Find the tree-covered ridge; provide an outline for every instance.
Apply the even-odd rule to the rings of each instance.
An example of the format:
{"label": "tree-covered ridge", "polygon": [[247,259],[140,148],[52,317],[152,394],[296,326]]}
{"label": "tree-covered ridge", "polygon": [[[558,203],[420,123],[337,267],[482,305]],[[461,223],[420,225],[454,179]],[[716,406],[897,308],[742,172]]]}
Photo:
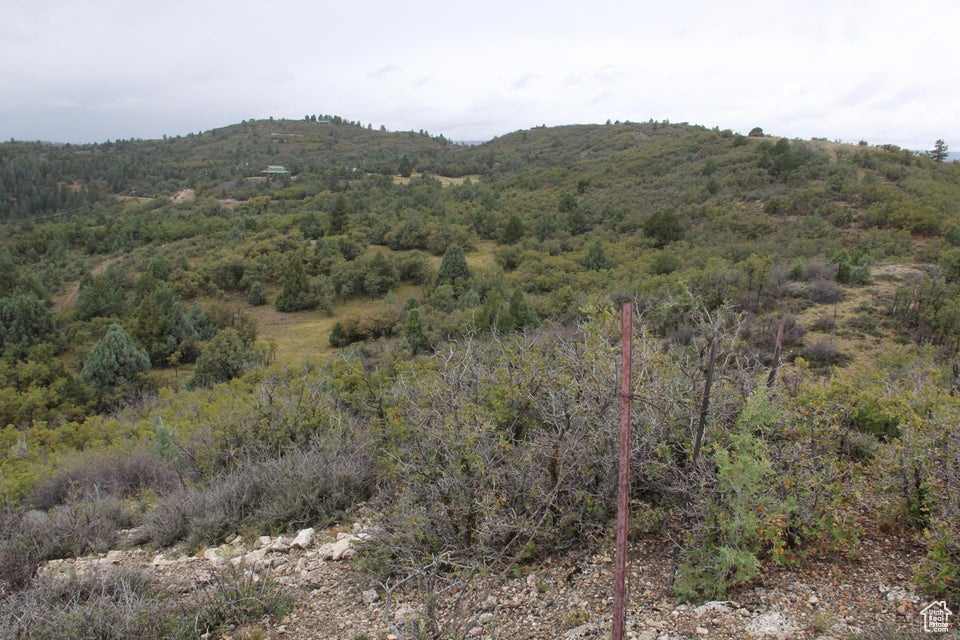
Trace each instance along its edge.
{"label": "tree-covered ridge", "polygon": [[293,173],[320,172],[337,166],[345,176],[357,170],[396,173],[401,160],[428,158],[450,144],[447,140],[420,132],[389,133],[346,121],[336,115],[299,121],[279,120],[246,121],[241,124],[159,140],[121,140],[81,145],[10,141],[0,145],[0,221],[35,218],[60,213],[75,213],[90,202],[112,194],[151,196],[170,194],[184,188],[236,188],[233,182],[257,175],[268,165],[282,165]]}
{"label": "tree-covered ridge", "polygon": [[[897,148],[782,139],[659,122],[535,128],[468,148],[420,133],[391,133],[329,117],[299,121],[257,121],[170,140],[62,147],[17,142],[0,145],[14,176],[4,201],[18,203],[0,232],[0,444],[10,454],[0,465],[0,492],[6,501],[57,508],[39,499],[43,482],[105,447],[143,447],[190,489],[189,500],[164,484],[162,509],[197,508],[197,514],[177,512],[182,531],[156,531],[157,540],[212,541],[229,529],[232,515],[204,520],[210,494],[293,453],[334,459],[348,442],[367,442],[384,457],[364,455],[329,504],[341,509],[377,494],[388,528],[386,572],[417,571],[395,554],[409,534],[427,533],[436,553],[485,564],[484,548],[521,546],[531,555],[572,545],[571,529],[603,530],[609,515],[610,442],[587,428],[611,419],[603,390],[612,374],[611,307],[632,300],[641,315],[642,360],[659,381],[646,398],[638,495],[657,517],[683,516],[678,590],[684,597],[717,596],[767,563],[790,564],[859,535],[855,512],[866,507],[930,537],[923,581],[940,594],[956,588],[956,531],[950,499],[957,489],[947,447],[936,470],[921,464],[937,431],[954,426],[960,318],[960,167]],[[32,184],[37,192],[86,194],[83,206],[68,211],[62,203],[21,205]],[[269,527],[331,514],[295,503],[288,515],[271,511]],[[715,390],[704,392],[703,373],[716,357]],[[291,175],[260,176],[266,165],[284,165]],[[540,528],[508,514],[540,513]],[[501,500],[471,511],[480,493]],[[452,454],[416,461],[444,444]],[[306,341],[294,329],[324,327]],[[712,394],[699,439],[704,393]],[[862,502],[852,499],[864,484],[872,489]],[[84,474],[61,480],[80,487]]]}
{"label": "tree-covered ridge", "polygon": [[[422,134],[385,132],[325,117],[298,121],[257,121],[175,139],[64,147],[7,143],[0,148],[26,167],[63,162],[58,171],[139,169],[115,185],[119,189],[168,187],[168,196],[191,184],[191,198],[114,199],[106,196],[67,216],[5,226],[2,257],[10,267],[2,292],[10,332],[8,354],[23,359],[40,332],[61,343],[52,350],[77,363],[113,320],[120,321],[160,368],[193,362],[212,333],[191,301],[219,299],[245,307],[267,303],[284,312],[318,309],[329,313],[352,299],[378,299],[393,291],[404,294],[372,314],[338,316],[329,344],[340,346],[360,340],[401,335],[417,308],[418,345],[470,332],[517,329],[551,318],[572,318],[581,303],[608,295],[651,295],[682,283],[711,304],[733,301],[756,316],[758,327],[778,312],[803,310],[797,296],[821,304],[839,295],[838,285],[867,282],[872,262],[895,259],[942,264],[948,303],[953,299],[954,245],[960,242],[957,167],[897,149],[739,136],[731,132],[658,122],[540,128],[514,133],[477,147],[461,147]],[[956,343],[954,323],[939,297],[933,313],[917,314],[900,305],[895,316],[942,346]],[[484,267],[451,280],[439,258],[456,246]],[[45,318],[52,300],[69,296],[72,287],[78,294],[56,332]],[[259,166],[284,161],[295,173],[269,179],[259,177]],[[235,162],[246,146],[263,156],[262,163],[241,167]],[[46,180],[73,185],[75,175],[57,176],[51,164]],[[14,424],[25,424],[39,415],[33,410],[15,412]],[[223,181],[220,169],[246,177]],[[397,175],[402,164],[413,172],[409,180]],[[477,173],[451,180],[465,169]],[[143,278],[160,264],[162,273]],[[110,264],[104,274],[89,273]]]}

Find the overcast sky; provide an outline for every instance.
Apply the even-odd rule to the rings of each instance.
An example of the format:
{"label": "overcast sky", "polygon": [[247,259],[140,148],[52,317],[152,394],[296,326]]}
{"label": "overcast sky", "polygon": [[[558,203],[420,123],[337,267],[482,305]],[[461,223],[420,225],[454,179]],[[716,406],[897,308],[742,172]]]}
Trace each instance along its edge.
{"label": "overcast sky", "polygon": [[333,114],[394,130],[425,130],[457,140],[482,140],[531,126],[655,119],[728,128],[744,133],[759,125],[769,134],[804,139],[816,137],[929,150],[938,137],[960,151],[960,3],[955,0],[726,0],[527,2],[520,0],[449,1],[201,0],[0,0],[0,140],[104,141],[108,139],[153,138],[206,130],[254,118]]}

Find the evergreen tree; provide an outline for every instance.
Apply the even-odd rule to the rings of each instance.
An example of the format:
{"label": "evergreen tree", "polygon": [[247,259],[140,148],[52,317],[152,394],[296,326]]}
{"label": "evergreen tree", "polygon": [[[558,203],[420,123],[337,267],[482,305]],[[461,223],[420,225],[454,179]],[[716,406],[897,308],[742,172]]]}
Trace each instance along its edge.
{"label": "evergreen tree", "polygon": [[523,239],[525,231],[524,226],[520,218],[517,214],[512,214],[504,228],[501,238],[501,242],[508,245],[516,243]]}
{"label": "evergreen tree", "polygon": [[79,286],[76,307],[78,318],[82,320],[86,320],[96,317],[119,317],[123,315],[124,311],[126,291],[129,286],[128,278],[119,267],[112,264],[102,276],[93,276],[86,274],[82,277]]}
{"label": "evergreen tree", "polygon": [[663,209],[654,214],[643,223],[643,232],[649,237],[654,239],[657,247],[660,248],[672,242],[682,239],[684,235],[684,230],[675,212],[669,209]]}
{"label": "evergreen tree", "polygon": [[278,311],[285,312],[290,312],[315,309],[319,303],[318,298],[311,289],[304,266],[302,258],[297,255],[292,255],[289,259],[284,272],[284,288],[275,300],[275,306]]}
{"label": "evergreen tree", "polygon": [[189,388],[209,387],[221,382],[225,382],[237,377],[242,374],[244,370],[257,362],[259,358],[259,353],[246,347],[237,330],[231,327],[220,330],[203,350],[197,361],[197,365],[194,373],[188,383]]}
{"label": "evergreen tree", "polygon": [[430,345],[429,340],[426,334],[425,323],[419,309],[411,309],[408,314],[404,326],[404,336],[407,344],[412,354],[415,354],[429,350]]}
{"label": "evergreen tree", "polygon": [[82,379],[94,386],[101,395],[109,395],[119,390],[132,388],[137,384],[138,376],[150,370],[150,359],[146,352],[136,345],[120,324],[113,323],[110,327],[105,336],[98,341],[87,355],[81,374]]}
{"label": "evergreen tree", "polygon": [[456,245],[451,245],[445,252],[436,277],[435,286],[439,286],[445,284],[450,284],[454,289],[457,294],[461,293],[465,287],[466,283],[471,277],[471,273],[466,261],[464,253],[462,248]]}
{"label": "evergreen tree", "polygon": [[9,297],[0,298],[0,350],[20,358],[27,348],[41,341],[53,332],[53,322],[47,303],[36,296],[25,292],[21,292]]}
{"label": "evergreen tree", "polygon": [[929,152],[930,157],[934,159],[936,162],[941,163],[947,159],[948,155],[948,147],[943,139],[939,139],[935,142],[933,150]]}
{"label": "evergreen tree", "polygon": [[9,251],[5,248],[0,250],[0,297],[8,296],[12,294],[16,288],[19,281],[17,272],[17,268]]}
{"label": "evergreen tree", "polygon": [[172,267],[166,259],[162,255],[154,258],[148,263],[146,271],[148,273],[159,280],[167,280],[172,272]]}
{"label": "evergreen tree", "polygon": [[328,340],[331,347],[338,348],[345,346],[350,343],[347,338],[345,330],[341,322],[337,321],[332,328]]}
{"label": "evergreen tree", "polygon": [[165,282],[152,280],[153,288],[150,292],[139,291],[140,301],[133,315],[134,324],[131,331],[133,337],[147,352],[154,367],[169,364],[171,356],[176,352],[178,362],[192,362],[197,356],[196,342],[206,340],[213,336],[215,329],[203,311],[195,304],[188,309],[184,303],[170,288]]}
{"label": "evergreen tree", "polygon": [[262,284],[259,280],[255,280],[251,284],[247,294],[247,302],[252,306],[259,306],[266,303],[266,298],[264,288]]}
{"label": "evergreen tree", "polygon": [[509,309],[508,311],[510,324],[513,329],[520,330],[535,325],[537,322],[536,313],[527,301],[522,291],[518,288],[514,292],[509,302]]}
{"label": "evergreen tree", "polygon": [[479,310],[477,312],[475,318],[476,328],[481,331],[508,332],[512,330],[513,326],[509,314],[504,312],[503,297],[498,289],[493,289],[488,291]]}
{"label": "evergreen tree", "polygon": [[587,253],[580,263],[583,267],[589,270],[602,270],[611,268],[614,265],[605,252],[603,244],[600,240],[596,240],[589,248]]}
{"label": "evergreen tree", "polygon": [[373,257],[367,260],[361,265],[364,269],[362,276],[362,290],[367,295],[376,297],[385,294],[398,283],[398,273],[395,265],[379,250]]}
{"label": "evergreen tree", "polygon": [[398,171],[399,175],[403,177],[410,177],[413,171],[413,166],[408,156],[404,155],[401,159],[399,164]]}
{"label": "evergreen tree", "polygon": [[347,197],[343,194],[339,194],[336,199],[329,215],[329,235],[339,235],[344,233],[348,230],[349,222],[348,218],[349,212],[349,203]]}

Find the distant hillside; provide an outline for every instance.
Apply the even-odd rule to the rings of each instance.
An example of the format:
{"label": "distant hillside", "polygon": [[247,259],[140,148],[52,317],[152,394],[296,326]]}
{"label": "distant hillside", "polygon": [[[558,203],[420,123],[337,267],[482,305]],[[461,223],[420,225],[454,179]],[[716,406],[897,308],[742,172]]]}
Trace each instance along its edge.
{"label": "distant hillside", "polygon": [[[474,636],[480,616],[514,615],[482,585],[514,578],[542,610],[545,596],[576,572],[570,555],[609,546],[615,509],[620,313],[625,305],[635,317],[630,535],[661,551],[650,579],[650,607],[700,632],[701,616],[676,618],[678,600],[740,602],[769,604],[770,575],[791,586],[817,574],[802,590],[796,629],[906,629],[921,602],[960,598],[960,166],[896,147],[795,140],[664,122],[536,127],[469,147],[421,132],[378,131],[331,115],[297,121],[251,121],[181,138],[86,145],[0,144],[0,449],[0,625],[22,636],[28,620],[58,620],[51,596],[43,595],[42,562],[105,551],[123,537],[156,548],[178,545],[191,552],[311,527],[372,521],[349,601],[401,602],[409,612],[403,637]],[[608,626],[600,604],[562,613],[562,631]],[[152,637],[196,637],[200,617],[190,614],[182,634]],[[259,602],[215,579],[231,602]],[[239,620],[210,613],[211,634]],[[874,599],[849,608],[852,592]],[[862,573],[851,592],[846,569]],[[831,583],[837,599],[812,585]]]}

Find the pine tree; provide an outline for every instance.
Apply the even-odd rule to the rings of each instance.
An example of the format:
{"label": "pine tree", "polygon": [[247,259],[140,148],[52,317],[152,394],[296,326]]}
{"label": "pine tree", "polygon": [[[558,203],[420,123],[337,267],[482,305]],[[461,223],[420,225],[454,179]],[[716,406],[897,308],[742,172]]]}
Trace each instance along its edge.
{"label": "pine tree", "polygon": [[401,158],[398,169],[398,172],[401,177],[410,177],[413,170],[413,166],[408,156],[406,154]]}
{"label": "pine tree", "polygon": [[252,306],[259,306],[266,303],[266,298],[264,288],[262,284],[259,280],[254,280],[251,284],[247,294],[247,302]]}
{"label": "pine tree", "polygon": [[936,162],[941,163],[947,159],[948,155],[948,147],[943,139],[938,139],[934,145],[934,149],[929,152],[930,157],[934,159]]}
{"label": "pine tree", "polygon": [[589,248],[587,253],[580,263],[583,267],[589,270],[602,270],[611,268],[614,265],[605,252],[602,241],[596,240]]}
{"label": "pine tree", "polygon": [[105,336],[98,341],[87,355],[81,374],[84,380],[94,385],[100,394],[111,394],[116,391],[135,386],[140,375],[150,370],[150,359],[146,352],[136,345],[120,324],[113,323],[110,327]]}
{"label": "pine tree", "polygon": [[521,330],[527,327],[535,325],[537,321],[536,313],[527,301],[522,291],[519,288],[514,291],[509,302],[509,311],[510,323],[514,329]]}
{"label": "pine tree", "polygon": [[512,214],[504,228],[501,240],[502,244],[512,245],[523,239],[525,231],[524,226],[520,218],[517,214]]}
{"label": "pine tree", "polygon": [[0,298],[0,348],[19,357],[24,350],[41,341],[53,332],[53,323],[51,314],[45,301],[36,296],[22,291],[12,296]]}
{"label": "pine tree", "polygon": [[461,293],[465,284],[471,277],[471,273],[467,264],[464,253],[462,248],[456,245],[452,245],[446,250],[437,274],[435,286],[446,284],[452,285],[457,294]]}
{"label": "pine tree", "polygon": [[349,203],[344,193],[337,196],[329,216],[329,231],[330,235],[340,235],[347,231],[349,224],[348,216],[349,212]]}
{"label": "pine tree", "polygon": [[425,331],[425,323],[419,309],[411,309],[408,314],[404,326],[404,336],[412,354],[415,354],[429,350],[430,345],[429,340]]}
{"label": "pine tree", "polygon": [[274,302],[276,310],[283,312],[291,312],[316,309],[319,303],[319,298],[311,289],[307,276],[303,259],[297,255],[292,255],[287,263],[284,274],[284,284],[283,289]]}

